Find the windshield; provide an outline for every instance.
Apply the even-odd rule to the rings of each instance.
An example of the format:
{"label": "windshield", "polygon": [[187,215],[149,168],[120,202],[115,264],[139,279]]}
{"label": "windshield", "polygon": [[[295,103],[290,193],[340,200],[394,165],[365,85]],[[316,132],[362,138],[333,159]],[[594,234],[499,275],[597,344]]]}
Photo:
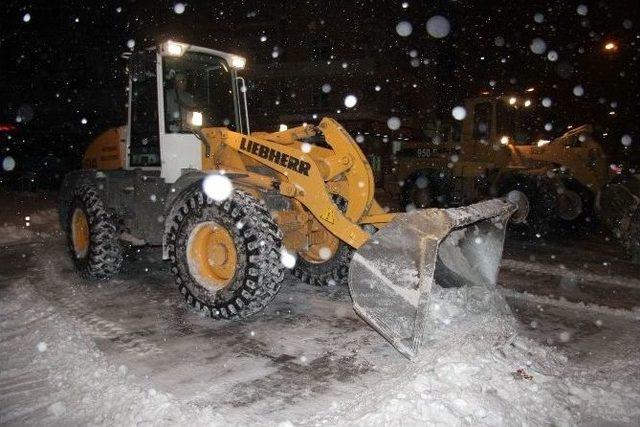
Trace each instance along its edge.
{"label": "windshield", "polygon": [[543,132],[544,126],[540,111],[533,106],[514,106],[510,105],[506,102],[497,102],[497,125],[496,130],[499,137],[503,135],[509,136],[517,145],[521,145],[534,143],[539,139],[543,139],[548,136]]}
{"label": "windshield", "polygon": [[188,52],[180,57],[163,57],[163,85],[164,89],[165,133],[187,133],[191,132],[187,122],[189,113],[195,111],[201,112],[203,116],[203,126],[223,126],[236,130],[236,116],[234,98],[234,79],[230,68],[225,61],[221,58],[198,52]]}

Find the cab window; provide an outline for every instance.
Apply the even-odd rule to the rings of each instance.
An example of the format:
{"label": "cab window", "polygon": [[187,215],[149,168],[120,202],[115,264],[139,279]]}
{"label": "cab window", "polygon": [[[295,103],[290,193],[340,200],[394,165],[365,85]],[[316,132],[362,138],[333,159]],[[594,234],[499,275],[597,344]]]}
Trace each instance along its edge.
{"label": "cab window", "polygon": [[232,130],[236,129],[236,106],[234,100],[235,83],[233,74],[226,62],[221,58],[198,52],[188,52],[180,57],[164,57],[163,61],[164,115],[166,133],[190,133],[192,129],[188,126],[189,114],[195,111],[202,113],[203,119],[203,126],[220,127],[227,127]]}
{"label": "cab window", "polygon": [[473,136],[475,140],[485,139],[489,139],[492,122],[492,107],[491,103],[487,102],[483,102],[475,105],[474,110],[474,125]]}

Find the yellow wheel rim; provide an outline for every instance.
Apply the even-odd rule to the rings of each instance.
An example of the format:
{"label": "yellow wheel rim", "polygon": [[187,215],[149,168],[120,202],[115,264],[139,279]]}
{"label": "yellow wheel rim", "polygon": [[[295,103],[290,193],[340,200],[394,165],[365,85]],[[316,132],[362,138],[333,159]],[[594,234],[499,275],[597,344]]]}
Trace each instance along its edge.
{"label": "yellow wheel rim", "polygon": [[88,250],[90,241],[90,235],[87,217],[83,210],[77,207],[73,212],[71,226],[72,239],[74,251],[77,257],[81,258],[85,256]]}
{"label": "yellow wheel rim", "polygon": [[199,224],[190,233],[187,245],[188,266],[192,277],[201,285],[212,290],[219,290],[229,286],[235,274],[237,266],[237,254],[233,238],[227,229],[211,221]]}
{"label": "yellow wheel rim", "polygon": [[324,232],[324,241],[320,243],[311,244],[307,250],[300,251],[299,254],[302,258],[311,263],[320,264],[330,260],[335,255],[339,248],[340,240],[328,232]]}

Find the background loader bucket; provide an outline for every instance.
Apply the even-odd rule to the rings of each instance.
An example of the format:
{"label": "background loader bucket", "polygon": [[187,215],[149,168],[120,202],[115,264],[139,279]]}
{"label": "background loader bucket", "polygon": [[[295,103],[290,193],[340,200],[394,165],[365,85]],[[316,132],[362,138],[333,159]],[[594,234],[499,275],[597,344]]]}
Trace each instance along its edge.
{"label": "background loader bucket", "polygon": [[495,199],[460,208],[419,210],[396,216],[393,221],[379,231],[355,253],[351,262],[349,276],[349,285],[355,311],[403,354],[411,359],[416,357],[424,336],[430,292],[435,282],[442,287],[470,285],[495,285],[502,254],[507,220],[517,209],[517,204],[501,199]]}

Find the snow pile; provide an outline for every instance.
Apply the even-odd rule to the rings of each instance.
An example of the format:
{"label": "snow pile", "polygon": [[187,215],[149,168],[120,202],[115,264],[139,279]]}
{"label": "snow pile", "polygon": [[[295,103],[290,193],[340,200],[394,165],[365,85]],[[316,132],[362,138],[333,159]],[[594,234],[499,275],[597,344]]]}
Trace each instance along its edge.
{"label": "snow pile", "polygon": [[23,225],[18,225],[6,223],[0,228],[0,244],[6,244],[19,242],[30,241],[40,238],[47,238],[51,236],[50,234],[41,230],[49,230],[57,228],[57,220],[58,216],[56,208],[37,212],[31,215],[25,217],[25,221]]}
{"label": "snow pile", "polygon": [[58,214],[57,209],[54,208],[46,210],[38,211],[29,216],[32,224],[37,225],[57,225],[58,221]]}
{"label": "snow pile", "polygon": [[[584,414],[590,412],[593,419],[606,413],[606,419],[628,422],[638,397],[637,392],[621,387],[612,391],[606,382],[587,385],[570,377],[566,367],[566,357],[551,348],[541,346],[527,339],[518,336],[517,324],[504,300],[493,287],[444,288],[434,287],[423,349],[416,363],[408,363],[402,371],[377,384],[370,384],[368,392],[357,397],[356,401],[346,402],[310,421],[316,423],[367,425],[419,425],[427,422],[431,425],[456,425],[461,423],[474,425],[577,424],[584,421]],[[595,400],[599,402],[598,412],[589,409]]]}
{"label": "snow pile", "polygon": [[5,224],[4,226],[0,228],[0,244],[13,243],[23,241],[30,240],[34,238],[35,234],[32,230],[27,227],[23,226],[22,227],[18,226]]}

